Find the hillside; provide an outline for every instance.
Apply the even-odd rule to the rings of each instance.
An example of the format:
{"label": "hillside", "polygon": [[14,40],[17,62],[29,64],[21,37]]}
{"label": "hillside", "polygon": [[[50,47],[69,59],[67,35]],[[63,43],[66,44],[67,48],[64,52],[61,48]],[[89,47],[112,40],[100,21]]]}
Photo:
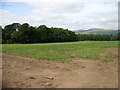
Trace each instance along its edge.
{"label": "hillside", "polygon": [[113,30],[107,29],[95,28],[91,28],[93,29],[83,30],[77,30],[73,31],[76,33],[83,34],[117,34],[118,32],[118,30]]}

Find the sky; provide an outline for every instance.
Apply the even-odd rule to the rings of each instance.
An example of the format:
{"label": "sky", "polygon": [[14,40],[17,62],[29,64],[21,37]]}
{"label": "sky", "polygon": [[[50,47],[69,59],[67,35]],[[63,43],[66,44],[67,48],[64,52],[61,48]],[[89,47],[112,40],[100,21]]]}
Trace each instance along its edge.
{"label": "sky", "polygon": [[58,27],[67,29],[72,30],[78,30],[80,29],[85,30],[93,28],[115,29],[118,29],[118,0],[104,0],[98,1],[99,0],[94,0],[88,1],[90,0],[5,0],[1,0],[0,3],[0,25],[4,27],[6,25],[14,23],[19,23],[23,24],[24,23],[28,23],[32,26],[47,25],[45,26],[52,27]]}

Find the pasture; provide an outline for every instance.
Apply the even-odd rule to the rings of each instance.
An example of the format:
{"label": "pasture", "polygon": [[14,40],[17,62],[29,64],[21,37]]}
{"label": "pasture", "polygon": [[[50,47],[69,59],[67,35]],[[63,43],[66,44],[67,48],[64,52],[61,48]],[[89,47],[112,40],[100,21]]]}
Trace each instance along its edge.
{"label": "pasture", "polygon": [[[118,47],[118,41],[80,41],[78,42],[72,42],[56,43],[48,43],[32,44],[4,44],[2,45],[3,53],[6,52],[10,53],[14,53],[27,56],[38,59],[42,60],[46,60],[61,61],[68,61],[68,62],[72,60],[74,58],[78,58],[91,59],[95,60],[100,58],[100,53],[104,52],[104,49],[107,48],[113,48]],[[115,55],[110,54],[113,56]]]}

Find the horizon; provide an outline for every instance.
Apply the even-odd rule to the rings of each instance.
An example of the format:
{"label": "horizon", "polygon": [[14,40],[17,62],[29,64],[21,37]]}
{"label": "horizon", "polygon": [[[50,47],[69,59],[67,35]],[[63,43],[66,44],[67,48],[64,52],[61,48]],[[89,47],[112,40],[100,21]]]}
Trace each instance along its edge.
{"label": "horizon", "polygon": [[[86,31],[91,29],[104,29],[104,30],[119,30],[119,29],[105,29],[105,28],[89,28],[89,29],[78,29],[78,30],[71,30],[67,28],[63,28],[63,29],[67,29],[71,31]],[[10,25],[14,23],[17,23],[17,22],[13,22],[13,23],[5,25],[7,26],[7,25]],[[53,27],[53,28],[62,28],[62,27]],[[39,26],[33,26],[33,27],[38,27],[42,25],[39,25]],[[19,23],[20,25],[25,24],[23,23],[21,24],[21,23]],[[5,26],[4,27],[1,26],[4,30]],[[48,28],[52,28],[52,27],[49,27],[47,26]],[[28,22],[29,25],[32,26],[32,25],[30,25]],[[44,25],[44,24],[43,24]],[[45,25],[46,26],[46,25]]]}
{"label": "horizon", "polygon": [[[26,0],[22,0],[22,2],[14,2],[14,0],[4,0],[6,1],[0,2],[0,13],[1,17],[0,20],[3,22],[0,22],[0,24],[3,28],[6,25],[16,22],[20,23],[28,23],[32,26],[36,26],[36,27],[40,25],[45,25],[49,27],[56,27],[68,29],[72,31],[74,30],[78,30],[82,29],[83,30],[87,30],[93,28],[113,29],[118,29],[118,3],[116,2],[107,2],[109,1],[103,2],[97,2],[97,0],[93,2],[81,2],[81,0],[71,0],[64,2],[64,0],[52,0],[54,1],[44,0],[46,1],[39,0],[39,2],[33,2]],[[24,11],[26,12],[23,12]]]}

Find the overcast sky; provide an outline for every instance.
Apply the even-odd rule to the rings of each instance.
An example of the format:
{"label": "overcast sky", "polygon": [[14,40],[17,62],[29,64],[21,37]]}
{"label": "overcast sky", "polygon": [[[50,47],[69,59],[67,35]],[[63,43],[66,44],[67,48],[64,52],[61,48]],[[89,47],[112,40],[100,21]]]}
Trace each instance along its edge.
{"label": "overcast sky", "polygon": [[90,2],[82,0],[5,0],[0,2],[0,22],[1,20],[0,24],[1,26],[5,26],[5,25],[17,22],[22,24],[23,23],[28,23],[33,26],[46,25],[49,27],[58,27],[67,28],[71,30],[85,29],[96,28],[115,29],[119,28],[118,27],[118,1],[116,0],[112,1],[106,0],[99,2],[96,0]]}

